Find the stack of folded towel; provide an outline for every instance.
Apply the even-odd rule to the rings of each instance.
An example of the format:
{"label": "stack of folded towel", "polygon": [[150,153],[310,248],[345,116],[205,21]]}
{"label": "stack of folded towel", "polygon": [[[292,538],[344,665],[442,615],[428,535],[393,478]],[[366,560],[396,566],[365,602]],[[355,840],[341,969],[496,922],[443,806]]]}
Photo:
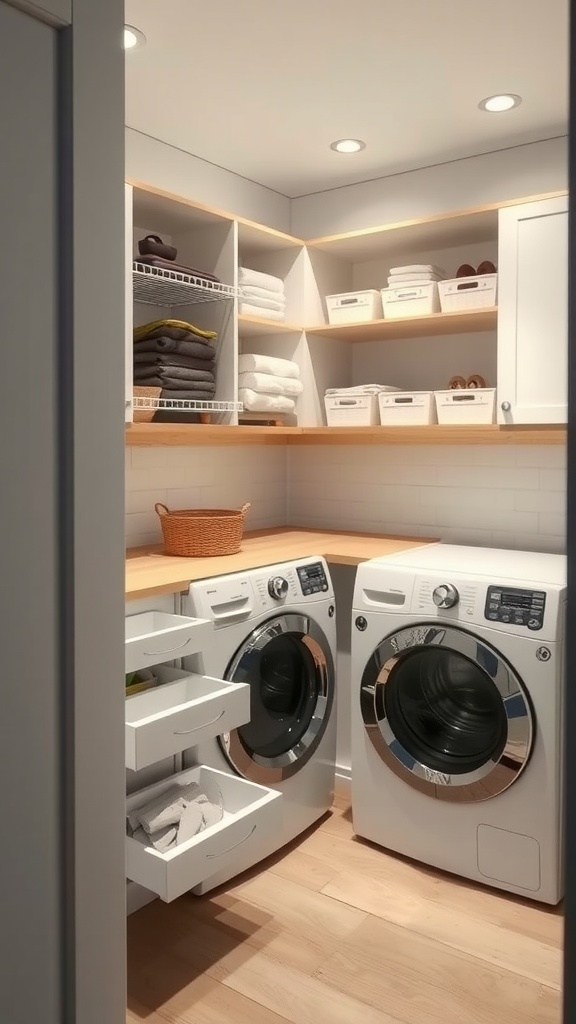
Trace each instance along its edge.
{"label": "stack of folded towel", "polygon": [[261,354],[246,354],[239,357],[239,401],[243,403],[245,409],[252,412],[267,412],[290,413],[295,411],[295,399],[303,392],[303,385],[299,379],[300,371],[298,364],[292,361]]}
{"label": "stack of folded towel", "polygon": [[213,398],[216,390],[215,365],[215,350],[212,343],[217,336],[215,332],[205,331],[187,322],[167,319],[153,322],[134,329],[134,384],[138,386],[162,387],[161,399],[209,400]]}
{"label": "stack of folded towel", "polygon": [[281,279],[262,272],[239,267],[239,283],[241,291],[240,313],[284,322],[286,302],[284,287],[284,283]]}
{"label": "stack of folded towel", "polygon": [[416,265],[410,265],[391,268],[388,283],[388,287],[405,287],[409,285],[417,286],[439,281],[444,279],[446,275],[442,269],[434,265],[427,265],[420,264]]}
{"label": "stack of folded towel", "polygon": [[127,814],[127,832],[133,838],[163,853],[186,842],[198,833],[218,823],[223,818],[223,810],[221,806],[210,801],[197,783],[193,782],[184,786],[174,785],[159,797]]}

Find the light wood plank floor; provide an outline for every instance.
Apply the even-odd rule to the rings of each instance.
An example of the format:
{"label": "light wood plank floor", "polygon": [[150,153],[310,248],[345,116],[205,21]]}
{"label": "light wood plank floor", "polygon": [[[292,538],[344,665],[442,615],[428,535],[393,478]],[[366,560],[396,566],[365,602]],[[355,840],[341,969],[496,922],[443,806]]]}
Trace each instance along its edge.
{"label": "light wood plank floor", "polygon": [[425,1024],[559,1024],[561,1019],[562,911],[541,907],[454,878],[388,854],[372,844],[353,838],[348,803],[338,798],[333,812],[284,852],[220,890],[201,899],[187,895],[169,906],[157,901],[130,917],[128,951],[129,989],[127,1022],[152,1024]]}

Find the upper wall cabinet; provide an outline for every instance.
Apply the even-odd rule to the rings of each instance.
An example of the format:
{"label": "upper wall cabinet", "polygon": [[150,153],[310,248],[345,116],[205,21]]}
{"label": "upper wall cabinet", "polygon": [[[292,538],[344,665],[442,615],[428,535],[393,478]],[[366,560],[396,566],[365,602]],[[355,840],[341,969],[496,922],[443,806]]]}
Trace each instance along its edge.
{"label": "upper wall cabinet", "polygon": [[567,422],[568,281],[568,198],[562,197],[519,205],[500,210],[499,234],[498,396],[499,421],[510,424],[561,423]]}

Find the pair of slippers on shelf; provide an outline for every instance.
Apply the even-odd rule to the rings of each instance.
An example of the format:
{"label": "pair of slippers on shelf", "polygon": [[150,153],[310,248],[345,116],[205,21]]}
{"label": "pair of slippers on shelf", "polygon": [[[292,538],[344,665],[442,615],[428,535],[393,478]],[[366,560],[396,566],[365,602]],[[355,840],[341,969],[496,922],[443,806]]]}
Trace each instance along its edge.
{"label": "pair of slippers on shelf", "polygon": [[462,264],[457,271],[456,276],[457,278],[488,275],[497,273],[496,266],[490,261],[483,261],[476,270],[471,264]]}

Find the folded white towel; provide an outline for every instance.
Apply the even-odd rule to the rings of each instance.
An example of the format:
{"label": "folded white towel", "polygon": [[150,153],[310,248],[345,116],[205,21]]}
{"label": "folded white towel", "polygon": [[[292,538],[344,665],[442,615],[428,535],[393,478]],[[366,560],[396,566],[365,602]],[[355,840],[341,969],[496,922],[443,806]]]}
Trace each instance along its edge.
{"label": "folded white towel", "polygon": [[402,389],[392,386],[373,384],[368,384],[344,388],[335,388],[326,390],[326,396],[345,396],[354,395],[358,396],[363,395],[376,395],[385,392],[395,392]]}
{"label": "folded white towel", "polygon": [[253,303],[241,302],[240,307],[240,313],[243,314],[281,322],[285,320],[285,313],[284,309],[265,309],[261,306],[257,305]]}
{"label": "folded white towel", "polygon": [[266,373],[247,372],[239,374],[239,388],[247,388],[260,393],[276,395],[284,395],[288,397],[295,397],[302,393],[303,389],[303,385],[301,381],[294,378],[276,376]]}
{"label": "folded white towel", "polygon": [[250,389],[239,389],[238,395],[239,401],[243,403],[244,408],[249,411],[256,412],[274,412],[285,413],[294,412],[295,408],[295,404],[294,400],[281,395],[269,395],[258,393]]}
{"label": "folded white towel", "polygon": [[276,310],[279,311],[284,312],[286,307],[286,302],[284,297],[280,296],[276,299],[272,298],[264,298],[252,295],[247,295],[243,293],[242,297],[242,301],[247,301],[252,305],[264,309]]}
{"label": "folded white towel", "polygon": [[268,299],[284,305],[286,304],[286,300],[284,292],[279,292],[264,288],[244,285],[242,287],[242,296],[251,299],[253,298]]}
{"label": "folded white towel", "polygon": [[415,273],[424,274],[435,274],[441,277],[445,277],[445,271],[436,265],[417,264],[390,268],[390,276],[409,274]]}
{"label": "folded white towel", "polygon": [[173,825],[159,831],[152,836],[148,835],[143,828],[139,828],[132,837],[146,846],[151,846],[159,852],[164,853],[176,845],[177,833],[177,826]]}
{"label": "folded white towel", "polygon": [[247,353],[239,356],[238,367],[240,373],[251,372],[264,373],[286,378],[299,378],[300,374],[300,369],[298,364],[293,361],[258,353]]}
{"label": "folded white towel", "polygon": [[201,793],[200,787],[195,783],[184,786],[175,785],[171,787],[160,796],[151,801],[143,807],[136,809],[133,815],[148,834],[151,835],[179,822],[188,803],[197,798]]}
{"label": "folded white towel", "polygon": [[284,283],[282,279],[273,276],[260,271],[253,270],[245,267],[239,267],[239,283],[241,286],[245,285],[264,288],[275,292],[284,293]]}

